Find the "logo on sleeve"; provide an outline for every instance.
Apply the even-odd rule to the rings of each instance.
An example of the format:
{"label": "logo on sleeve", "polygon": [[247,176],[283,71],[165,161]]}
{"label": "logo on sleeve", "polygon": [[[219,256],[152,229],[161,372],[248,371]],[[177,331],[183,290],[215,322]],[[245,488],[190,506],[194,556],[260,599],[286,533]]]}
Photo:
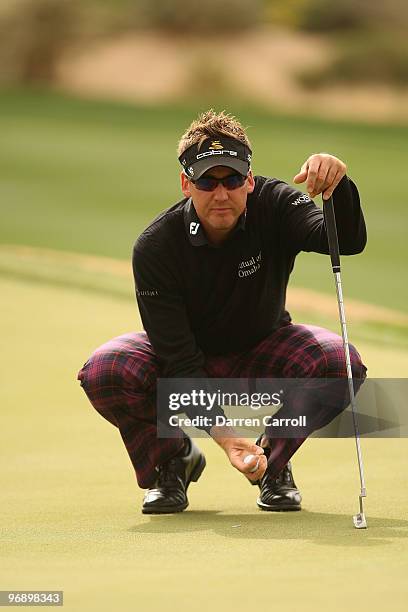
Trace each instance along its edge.
{"label": "logo on sleeve", "polygon": [[198,231],[200,224],[196,222],[191,222],[190,225],[190,230],[189,230],[191,235],[196,235]]}
{"label": "logo on sleeve", "polygon": [[136,295],[139,297],[149,297],[158,296],[159,294],[158,290],[154,289],[147,289],[145,290],[136,290]]}
{"label": "logo on sleeve", "polygon": [[292,202],[290,203],[294,206],[297,206],[302,203],[311,202],[311,201],[310,197],[305,194],[302,194],[302,195]]}

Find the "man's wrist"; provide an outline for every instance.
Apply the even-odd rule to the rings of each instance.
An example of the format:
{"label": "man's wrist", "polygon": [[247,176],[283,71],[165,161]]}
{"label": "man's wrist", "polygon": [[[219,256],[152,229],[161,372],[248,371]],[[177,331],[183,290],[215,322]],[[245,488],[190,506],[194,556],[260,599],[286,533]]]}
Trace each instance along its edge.
{"label": "man's wrist", "polygon": [[220,445],[224,449],[233,442],[234,438],[238,437],[237,433],[233,427],[227,426],[212,426],[209,433],[216,443]]}

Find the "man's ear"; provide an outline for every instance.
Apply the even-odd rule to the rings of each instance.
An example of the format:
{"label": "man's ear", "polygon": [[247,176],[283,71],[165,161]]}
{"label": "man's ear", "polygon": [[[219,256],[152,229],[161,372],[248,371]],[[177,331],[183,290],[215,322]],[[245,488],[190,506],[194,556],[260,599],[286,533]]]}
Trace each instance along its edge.
{"label": "man's ear", "polygon": [[190,183],[183,171],[180,175],[181,181],[181,189],[185,197],[192,197],[192,194],[190,188]]}
{"label": "man's ear", "polygon": [[247,185],[247,193],[252,193],[254,190],[255,186],[255,182],[252,171],[251,169],[248,174]]}

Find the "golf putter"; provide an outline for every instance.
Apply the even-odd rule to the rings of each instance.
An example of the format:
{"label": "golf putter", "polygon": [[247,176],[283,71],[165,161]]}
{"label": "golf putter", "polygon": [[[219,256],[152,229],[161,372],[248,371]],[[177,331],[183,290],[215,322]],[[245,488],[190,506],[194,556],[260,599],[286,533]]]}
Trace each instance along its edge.
{"label": "golf putter", "polygon": [[363,498],[366,497],[366,490],[365,483],[359,431],[357,421],[357,415],[352,373],[344,306],[341,281],[340,268],[340,258],[335,215],[332,196],[326,200],[323,200],[323,212],[325,220],[331,262],[335,280],[339,313],[340,318],[348,381],[356,446],[359,470],[361,488],[359,498],[359,506],[360,512],[353,516],[354,527],[358,529],[367,529],[367,524],[363,506]]}

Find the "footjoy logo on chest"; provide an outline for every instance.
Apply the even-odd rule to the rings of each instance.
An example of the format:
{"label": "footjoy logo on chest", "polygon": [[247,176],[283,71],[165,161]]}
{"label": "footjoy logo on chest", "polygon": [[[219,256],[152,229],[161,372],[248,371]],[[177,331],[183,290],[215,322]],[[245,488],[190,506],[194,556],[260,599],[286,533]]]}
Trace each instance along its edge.
{"label": "footjoy logo on chest", "polygon": [[196,235],[200,226],[200,224],[196,222],[191,222],[190,225],[190,230],[189,230],[191,235]]}
{"label": "footjoy logo on chest", "polygon": [[250,259],[246,260],[240,262],[238,266],[238,276],[241,278],[247,277],[252,275],[260,269],[262,261],[262,256],[261,251],[256,255],[252,256]]}

